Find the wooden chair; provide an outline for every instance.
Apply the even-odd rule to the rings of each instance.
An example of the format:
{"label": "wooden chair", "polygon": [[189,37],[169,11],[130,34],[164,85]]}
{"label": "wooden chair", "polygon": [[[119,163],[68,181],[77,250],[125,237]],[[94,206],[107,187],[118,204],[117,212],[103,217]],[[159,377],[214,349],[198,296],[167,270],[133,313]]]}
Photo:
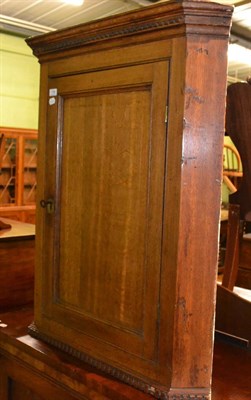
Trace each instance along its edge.
{"label": "wooden chair", "polygon": [[240,337],[246,341],[248,347],[251,348],[251,301],[241,297],[233,291],[236,281],[239,264],[240,247],[245,229],[245,223],[251,220],[251,80],[247,83],[237,83],[229,86],[227,92],[226,129],[228,134],[231,138],[239,153],[242,161],[243,175],[241,185],[229,195],[229,211],[226,252],[222,285],[218,285],[217,292],[216,330],[235,336]]}
{"label": "wooden chair", "polygon": [[229,195],[229,204],[230,202],[229,215],[228,234],[225,263],[225,270],[223,282],[225,287],[232,289],[235,282],[233,278],[229,278],[229,276],[237,276],[237,272],[239,263],[239,249],[243,234],[246,221],[251,222],[251,81],[248,83],[237,83],[233,84],[228,87],[227,96],[226,125],[226,129],[237,149],[240,155],[242,161],[243,173],[242,182],[238,190]]}
{"label": "wooden chair", "polygon": [[239,204],[240,208],[240,219],[246,221],[251,221],[251,141],[251,78],[249,83],[237,83],[233,84],[228,87],[227,100],[226,125],[226,129],[237,149],[240,155],[242,161],[243,175],[242,182],[237,191],[229,196],[229,202],[232,204]]}
{"label": "wooden chair", "polygon": [[238,188],[240,185],[240,180],[243,176],[241,159],[238,150],[233,146],[228,144],[224,144],[223,157],[223,180],[226,185],[230,191],[232,193],[236,192]]}
{"label": "wooden chair", "polygon": [[240,206],[236,204],[230,204],[229,207],[228,221],[227,234],[227,243],[223,275],[222,286],[230,290],[233,290],[237,278],[239,261],[240,247],[240,243],[242,239],[243,235],[243,221],[240,220]]}

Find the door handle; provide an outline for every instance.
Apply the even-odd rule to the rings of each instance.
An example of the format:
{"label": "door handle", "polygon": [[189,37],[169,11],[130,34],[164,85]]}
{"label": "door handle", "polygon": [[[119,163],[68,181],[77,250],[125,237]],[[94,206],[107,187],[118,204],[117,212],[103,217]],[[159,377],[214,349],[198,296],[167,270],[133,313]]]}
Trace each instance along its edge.
{"label": "door handle", "polygon": [[45,208],[47,213],[49,214],[53,214],[55,209],[54,199],[53,201],[53,199],[49,199],[47,200],[41,200],[40,202],[40,206],[43,208]]}

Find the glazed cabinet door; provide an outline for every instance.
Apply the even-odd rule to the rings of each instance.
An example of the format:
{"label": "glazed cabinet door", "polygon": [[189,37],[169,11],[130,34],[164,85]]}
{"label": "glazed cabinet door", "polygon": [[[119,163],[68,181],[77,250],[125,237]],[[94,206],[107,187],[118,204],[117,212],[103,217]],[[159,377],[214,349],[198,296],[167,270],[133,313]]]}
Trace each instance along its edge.
{"label": "glazed cabinet door", "polygon": [[[46,147],[44,198],[41,203],[40,213],[43,229],[39,245],[43,252],[38,254],[39,274],[42,284],[38,292],[36,325],[59,345],[64,342],[73,353],[72,348],[89,356],[88,361],[97,358],[119,368],[121,359],[127,370],[144,371],[150,377],[159,376],[160,365],[158,360],[160,276],[162,257],[162,243],[167,135],[166,113],[168,94],[168,61],[159,62],[102,71],[49,79],[47,133],[44,139]],[[161,371],[165,376],[167,365]]]}

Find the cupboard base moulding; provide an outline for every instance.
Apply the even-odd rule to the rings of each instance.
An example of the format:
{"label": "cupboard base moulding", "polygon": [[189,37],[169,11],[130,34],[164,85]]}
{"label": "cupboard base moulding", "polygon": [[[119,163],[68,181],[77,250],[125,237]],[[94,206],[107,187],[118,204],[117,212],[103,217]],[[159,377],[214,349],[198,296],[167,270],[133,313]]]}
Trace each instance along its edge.
{"label": "cupboard base moulding", "polygon": [[187,389],[171,388],[169,392],[166,391],[147,383],[142,380],[138,379],[131,375],[124,372],[90,356],[82,352],[78,351],[72,347],[54,339],[40,332],[34,323],[33,323],[28,326],[28,331],[31,336],[55,347],[73,356],[105,373],[106,373],[133,387],[153,396],[154,398],[162,400],[211,400],[210,389],[200,388]]}

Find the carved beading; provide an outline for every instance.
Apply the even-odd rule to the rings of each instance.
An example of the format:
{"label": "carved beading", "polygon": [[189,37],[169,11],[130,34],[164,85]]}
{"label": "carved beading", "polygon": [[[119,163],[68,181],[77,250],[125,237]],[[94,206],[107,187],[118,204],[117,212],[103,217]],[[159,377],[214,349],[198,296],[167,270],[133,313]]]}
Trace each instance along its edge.
{"label": "carved beading", "polygon": [[[152,385],[145,382],[138,378],[136,378],[127,373],[120,370],[119,369],[107,364],[69,346],[44,334],[39,331],[34,323],[33,323],[28,327],[28,331],[31,336],[35,338],[40,339],[45,342],[64,352],[65,352],[82,361],[90,365],[98,370],[103,372],[143,392],[152,396],[156,399],[161,400],[210,400],[210,395],[201,393],[195,394],[184,393],[176,394],[171,394]],[[179,390],[182,392],[182,389]]]}
{"label": "carved beading", "polygon": [[159,29],[164,28],[168,26],[173,26],[181,23],[185,19],[182,17],[178,17],[176,18],[157,21],[153,21],[124,27],[116,29],[101,33],[89,34],[91,35],[86,34],[83,36],[70,39],[68,38],[62,41],[56,42],[48,43],[40,47],[36,47],[34,50],[34,55],[38,56],[44,53],[56,52],[58,51],[70,49],[94,43],[100,41],[109,40],[124,36],[133,35],[138,33],[147,32],[159,28]]}

